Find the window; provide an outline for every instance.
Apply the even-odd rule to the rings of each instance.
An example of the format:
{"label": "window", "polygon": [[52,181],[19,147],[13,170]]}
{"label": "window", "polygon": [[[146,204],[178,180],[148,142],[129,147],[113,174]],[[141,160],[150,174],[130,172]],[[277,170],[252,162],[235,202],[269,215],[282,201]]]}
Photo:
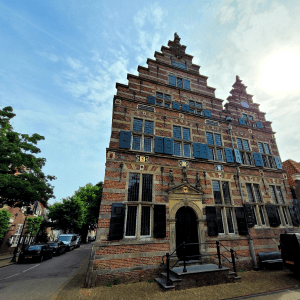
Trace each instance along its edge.
{"label": "window", "polygon": [[291,222],[290,224],[289,218],[287,213],[288,209],[288,207],[285,203],[282,191],[280,186],[270,185],[269,186],[270,194],[274,204],[276,205],[277,211],[278,216],[281,223],[281,225],[290,226]]}
{"label": "window", "polygon": [[191,142],[190,130],[191,129],[183,127],[177,126],[173,126],[174,149],[174,155],[180,156],[191,157],[191,145],[190,140]]}
{"label": "window", "polygon": [[248,199],[249,203],[250,203],[254,221],[254,225],[263,226],[267,225],[266,224],[265,219],[265,214],[264,210],[265,210],[260,190],[259,184],[246,183],[246,187]]}
{"label": "window", "polygon": [[160,106],[163,106],[169,108],[171,107],[171,96],[169,94],[165,94],[160,92],[156,92],[156,101],[155,103]]}
{"label": "window", "polygon": [[239,148],[241,155],[243,164],[246,165],[253,165],[253,163],[252,154],[249,152],[247,151],[250,151],[249,141],[245,139],[237,138],[236,138],[238,150]]}
{"label": "window", "polygon": [[188,69],[186,68],[186,64],[184,63],[177,62],[173,60],[172,61],[172,65],[175,67],[180,68],[184,70]]}
{"label": "window", "polygon": [[253,116],[245,114],[242,114],[243,118],[246,119],[250,119],[248,120],[253,121]]}
{"label": "window", "polygon": [[18,224],[14,235],[13,234],[11,242],[12,246],[10,247],[16,247],[22,234],[23,228],[23,224]]}
{"label": "window", "polygon": [[198,115],[202,115],[202,104],[198,102],[192,101],[194,100],[189,100],[189,112],[194,113],[196,113]]}
{"label": "window", "polygon": [[223,150],[221,136],[220,134],[214,133],[206,132],[207,143],[209,147],[208,148],[209,150],[208,155],[210,160],[224,161]]}
{"label": "window", "polygon": [[133,131],[131,147],[132,150],[144,151],[148,152],[152,152],[153,142],[153,133],[154,123],[155,122],[146,120],[138,119],[134,118],[133,123]]}
{"label": "window", "polygon": [[228,182],[224,182],[213,180],[212,182],[214,199],[216,206],[217,204],[216,211],[217,215],[218,233],[221,234],[234,234],[235,232],[233,220],[232,210],[231,203],[231,198],[229,188],[229,184]]}
{"label": "window", "polygon": [[169,83],[170,85],[185,89],[190,90],[190,80],[189,80],[174,76],[175,75],[169,75]]}
{"label": "window", "polygon": [[259,152],[262,154],[263,163],[265,167],[274,168],[275,168],[275,165],[273,156],[271,155],[271,151],[269,145],[270,144],[259,142],[258,143]]}
{"label": "window", "polygon": [[[153,213],[152,208],[150,204],[152,201],[153,175],[147,174],[129,173],[129,179],[127,201],[128,201],[127,208],[126,220],[125,237],[134,237],[138,236],[143,237],[149,237],[151,230],[151,217]],[[132,204],[129,202],[133,202]]]}

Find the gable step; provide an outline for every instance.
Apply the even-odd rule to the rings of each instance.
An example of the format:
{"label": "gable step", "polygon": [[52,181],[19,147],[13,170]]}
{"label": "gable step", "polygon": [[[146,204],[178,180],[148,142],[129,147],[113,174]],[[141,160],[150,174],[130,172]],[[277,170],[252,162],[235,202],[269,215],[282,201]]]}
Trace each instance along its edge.
{"label": "gable step", "polygon": [[[182,281],[182,279],[177,277],[178,276],[173,275],[175,274],[170,273],[169,275],[169,279],[173,282],[178,282]],[[167,273],[161,273],[162,276],[167,277]]]}
{"label": "gable step", "polygon": [[166,278],[155,278],[155,281],[159,283],[158,284],[162,287],[167,290],[175,289],[175,286],[174,285],[168,286],[166,284]]}

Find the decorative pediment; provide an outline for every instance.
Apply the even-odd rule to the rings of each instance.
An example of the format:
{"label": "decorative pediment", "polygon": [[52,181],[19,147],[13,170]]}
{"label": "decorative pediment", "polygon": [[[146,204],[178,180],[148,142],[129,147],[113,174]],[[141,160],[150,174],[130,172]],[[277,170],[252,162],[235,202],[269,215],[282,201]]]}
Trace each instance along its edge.
{"label": "decorative pediment", "polygon": [[174,187],[170,188],[167,190],[168,194],[188,195],[203,195],[203,192],[199,189],[193,186],[188,183],[183,183],[179,185]]}
{"label": "decorative pediment", "polygon": [[174,37],[174,41],[169,41],[168,45],[171,51],[174,56],[180,59],[181,58],[185,55],[185,52],[186,46],[181,45],[180,43],[180,39],[177,33],[175,31]]}

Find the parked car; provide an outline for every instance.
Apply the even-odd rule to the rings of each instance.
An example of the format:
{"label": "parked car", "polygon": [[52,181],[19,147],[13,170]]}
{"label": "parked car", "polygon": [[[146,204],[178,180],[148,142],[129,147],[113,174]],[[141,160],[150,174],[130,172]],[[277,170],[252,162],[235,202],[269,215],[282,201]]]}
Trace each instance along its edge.
{"label": "parked car", "polygon": [[280,234],[280,249],[284,267],[297,274],[300,274],[300,234],[298,233],[287,233],[283,234]]}
{"label": "parked car", "polygon": [[61,234],[58,239],[59,242],[63,242],[67,247],[67,251],[74,250],[74,249],[76,245],[77,235],[75,234]]}
{"label": "parked car", "polygon": [[88,242],[94,242],[96,239],[96,237],[94,236],[89,236],[88,238]]}
{"label": "parked car", "polygon": [[53,251],[51,247],[49,245],[35,244],[36,245],[32,245],[28,246],[21,251],[20,254],[18,261],[18,262],[22,262],[29,259],[36,260],[37,260],[40,262],[41,262],[46,258],[50,258],[50,260],[53,256]]}
{"label": "parked car", "polygon": [[81,243],[81,236],[79,235],[78,234],[75,247],[78,248],[80,247]]}
{"label": "parked car", "polygon": [[67,244],[66,246],[63,242],[59,241],[57,242],[48,242],[48,245],[52,248],[53,252],[53,255],[58,255],[56,256],[66,253],[67,249]]}

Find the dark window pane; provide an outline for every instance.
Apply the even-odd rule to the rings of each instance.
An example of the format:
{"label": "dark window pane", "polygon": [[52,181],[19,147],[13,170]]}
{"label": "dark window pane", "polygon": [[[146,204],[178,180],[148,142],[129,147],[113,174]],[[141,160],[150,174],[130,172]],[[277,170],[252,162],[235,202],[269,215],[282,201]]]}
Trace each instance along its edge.
{"label": "dark window pane", "polygon": [[142,132],[142,125],[143,121],[139,119],[134,119],[133,127],[133,131],[136,132]]}
{"label": "dark window pane", "polygon": [[192,113],[194,113],[194,109],[190,108],[189,107],[189,112]]}
{"label": "dark window pane", "polygon": [[190,141],[190,130],[187,128],[183,128],[183,140]]}
{"label": "dark window pane", "polygon": [[274,168],[273,158],[270,156],[268,156],[269,167],[272,168]]}
{"label": "dark window pane", "polygon": [[218,146],[222,146],[221,137],[221,135],[219,134],[214,134],[215,142],[216,145]]}
{"label": "dark window pane", "polygon": [[231,200],[230,195],[229,186],[228,182],[222,182],[222,187],[224,199],[225,204],[231,204]]}
{"label": "dark window pane", "polygon": [[197,103],[196,101],[196,107],[198,108],[202,108],[202,104],[201,103]]}
{"label": "dark window pane", "polygon": [[247,151],[250,151],[249,142],[247,140],[243,140],[244,149]]}
{"label": "dark window pane", "polygon": [[280,225],[282,225],[282,223],[279,212],[279,208],[277,206],[276,209],[277,215]]}
{"label": "dark window pane", "polygon": [[141,150],[141,137],[139,136],[133,136],[132,149],[135,150]]}
{"label": "dark window pane", "polygon": [[254,184],[253,186],[256,199],[256,200],[258,203],[262,203],[262,200],[260,192],[259,186],[258,184]]}
{"label": "dark window pane", "polygon": [[142,206],[141,221],[141,236],[146,236],[150,235],[150,207],[146,206]]}
{"label": "dark window pane", "polygon": [[213,135],[212,133],[207,132],[206,134],[207,140],[207,144],[212,145],[214,144]]}
{"label": "dark window pane", "polygon": [[173,126],[173,137],[177,139],[181,139],[181,128],[177,126]]}
{"label": "dark window pane", "polygon": [[254,206],[251,207],[254,220],[254,225],[257,225],[256,211]]}
{"label": "dark window pane", "polygon": [[260,205],[259,210],[262,224],[263,225],[267,224],[265,222],[265,220],[263,210],[263,209]]}
{"label": "dark window pane", "polygon": [[234,229],[231,210],[232,209],[226,208],[226,213],[228,228],[228,232],[230,233],[234,233]]}
{"label": "dark window pane", "polygon": [[242,162],[243,164],[247,164],[246,153],[244,152],[240,152],[241,154]]}
{"label": "dark window pane", "polygon": [[163,104],[163,102],[161,101],[156,100],[156,104],[160,106],[164,105]]}
{"label": "dark window pane", "polygon": [[128,206],[127,209],[127,214],[126,231],[126,236],[135,236],[136,232],[136,217],[137,207],[135,206]]}
{"label": "dark window pane", "polygon": [[165,102],[165,107],[170,108],[171,107],[171,103]]}
{"label": "dark window pane", "polygon": [[225,233],[224,230],[222,215],[221,208],[216,208],[216,215],[218,227],[218,233]]}
{"label": "dark window pane", "polygon": [[181,144],[179,143],[174,143],[174,155],[181,156]]}
{"label": "dark window pane", "polygon": [[182,88],[183,87],[182,83],[182,79],[181,78],[177,78],[177,87]]}
{"label": "dark window pane", "polygon": [[270,185],[269,188],[270,186],[270,191],[271,197],[274,203],[277,204],[278,202],[276,197],[276,193],[275,186]]}
{"label": "dark window pane", "polygon": [[263,144],[259,142],[258,143],[259,151],[260,153],[264,153],[264,151]]}
{"label": "dark window pane", "polygon": [[139,188],[140,174],[136,173],[130,173],[129,176],[128,196],[128,201],[138,201],[139,193]]}
{"label": "dark window pane", "polygon": [[184,144],[184,156],[186,157],[190,157],[190,145],[188,144]]}
{"label": "dark window pane", "polygon": [[255,202],[254,199],[253,193],[252,191],[251,184],[247,183],[246,182],[246,186],[249,202],[251,203]]}
{"label": "dark window pane", "polygon": [[248,165],[253,165],[251,153],[247,153],[246,157],[247,156]]}
{"label": "dark window pane", "polygon": [[180,63],[180,68],[185,70],[186,69],[186,65],[182,63]]}
{"label": "dark window pane", "polygon": [[189,100],[189,106],[195,106],[195,102],[191,100]]}
{"label": "dark window pane", "polygon": [[222,150],[220,149],[215,150],[217,151],[217,160],[219,161],[223,161],[223,159]]}
{"label": "dark window pane", "polygon": [[287,219],[286,207],[282,207],[282,209],[285,221],[285,222],[288,227],[289,223],[288,218]]}
{"label": "dark window pane", "polygon": [[238,149],[243,150],[243,144],[241,139],[239,138],[235,139],[237,140]]}
{"label": "dark window pane", "polygon": [[247,119],[247,114],[243,114],[243,118],[246,119]]}
{"label": "dark window pane", "polygon": [[253,116],[249,116],[251,115],[248,116],[249,120],[253,121]]}
{"label": "dark window pane", "polygon": [[214,150],[212,148],[208,148],[208,159],[210,160],[214,160]]}
{"label": "dark window pane", "polygon": [[143,182],[142,183],[142,201],[151,202],[152,202],[152,188],[153,176],[148,174],[143,174],[142,177]]}
{"label": "dark window pane", "polygon": [[163,93],[156,92],[156,97],[161,98],[163,98]]}
{"label": "dark window pane", "polygon": [[280,187],[278,186],[276,186],[277,194],[279,201],[281,204],[284,204],[284,201],[282,192]]}
{"label": "dark window pane", "polygon": [[145,121],[145,124],[144,133],[153,134],[153,122],[151,121]]}
{"label": "dark window pane", "polygon": [[165,94],[164,97],[165,100],[171,100],[171,96],[167,94]]}
{"label": "dark window pane", "polygon": [[213,189],[215,204],[222,204],[221,194],[220,185],[219,181],[212,181],[213,185]]}
{"label": "dark window pane", "polygon": [[197,113],[198,115],[202,115],[202,112],[199,110],[197,110]]}
{"label": "dark window pane", "polygon": [[172,60],[172,65],[175,67],[179,67],[179,63],[175,61]]}
{"label": "dark window pane", "polygon": [[264,166],[267,167],[268,167],[268,161],[266,156],[264,155],[262,155],[263,163]]}
{"label": "dark window pane", "polygon": [[267,154],[271,154],[270,151],[269,145],[268,144],[264,144],[265,148],[266,155]]}
{"label": "dark window pane", "polygon": [[152,139],[150,138],[144,138],[144,151],[151,152],[152,150]]}

